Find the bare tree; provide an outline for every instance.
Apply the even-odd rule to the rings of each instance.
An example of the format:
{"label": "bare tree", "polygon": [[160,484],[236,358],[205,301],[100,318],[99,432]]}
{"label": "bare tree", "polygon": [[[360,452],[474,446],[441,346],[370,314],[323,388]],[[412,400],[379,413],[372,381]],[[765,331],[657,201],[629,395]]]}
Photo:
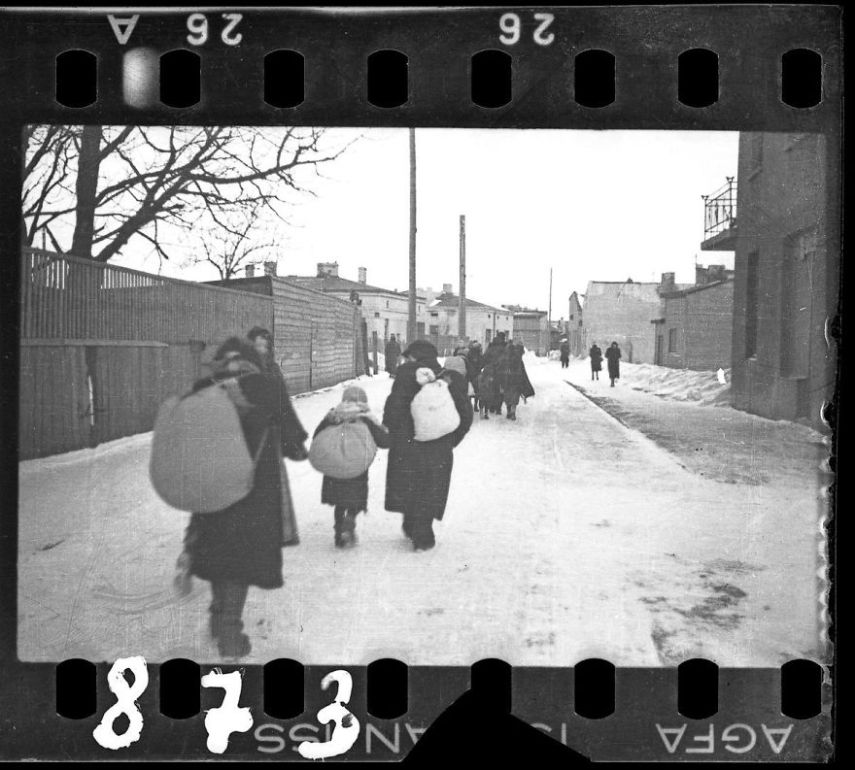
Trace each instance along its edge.
{"label": "bare tree", "polygon": [[[322,128],[292,128],[97,126],[70,127],[36,126],[29,131],[25,172],[24,217],[27,241],[32,244],[39,232],[46,232],[54,248],[101,262],[112,260],[134,237],[147,240],[161,259],[171,259],[158,229],[165,224],[189,229],[199,227],[203,221],[237,237],[244,221],[239,217],[236,229],[232,214],[266,208],[282,219],[285,206],[292,204],[294,192],[311,192],[302,182],[302,171],[318,172],[318,167],[338,157],[347,147],[327,152],[321,149]],[[64,233],[57,233],[58,224],[64,225]]]}
{"label": "bare tree", "polygon": [[244,221],[236,227],[227,229],[222,228],[209,230],[200,239],[204,256],[192,257],[193,263],[206,262],[211,264],[218,270],[221,280],[228,280],[236,276],[240,268],[257,261],[254,256],[274,248],[275,244],[271,240],[260,242],[251,236],[258,224],[259,210],[257,206],[242,215]]}

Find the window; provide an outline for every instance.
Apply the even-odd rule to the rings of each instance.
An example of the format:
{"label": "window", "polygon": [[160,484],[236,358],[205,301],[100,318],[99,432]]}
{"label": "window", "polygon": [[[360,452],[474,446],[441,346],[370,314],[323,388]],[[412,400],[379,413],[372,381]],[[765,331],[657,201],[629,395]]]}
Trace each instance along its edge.
{"label": "window", "polygon": [[581,328],[583,326],[583,322],[581,319],[578,323],[578,326]]}
{"label": "window", "polygon": [[749,254],[747,259],[746,282],[746,308],[745,331],[745,343],[744,358],[751,358],[755,356],[757,351],[758,304],[758,293],[759,283],[758,270],[759,252],[755,251]]}
{"label": "window", "polygon": [[378,311],[379,312],[375,312],[374,315],[375,318],[380,318],[380,312]]}
{"label": "window", "polygon": [[386,300],[386,308],[388,309],[390,306],[389,300]]}
{"label": "window", "polygon": [[439,334],[439,326],[437,325],[430,325],[429,328],[429,334],[433,336],[438,336]]}
{"label": "window", "polygon": [[570,320],[574,320],[574,314],[570,314]]}
{"label": "window", "polygon": [[677,328],[670,328],[668,335],[668,353],[677,353]]}

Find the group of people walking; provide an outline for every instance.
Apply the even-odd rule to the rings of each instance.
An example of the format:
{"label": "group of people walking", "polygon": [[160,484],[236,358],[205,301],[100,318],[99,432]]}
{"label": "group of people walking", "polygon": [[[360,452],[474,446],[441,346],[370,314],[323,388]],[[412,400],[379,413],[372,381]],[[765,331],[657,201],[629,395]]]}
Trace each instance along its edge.
{"label": "group of people walking", "polygon": [[[210,365],[212,373],[194,383],[192,394],[216,385],[234,384],[227,389],[237,412],[248,452],[256,461],[250,494],[221,511],[192,513],[184,537],[184,552],[178,562],[187,580],[192,575],[210,582],[209,631],[223,657],[243,657],[251,652],[251,642],[243,630],[242,614],[250,585],[269,590],[282,587],[283,546],[300,544],[284,458],[300,462],[311,457],[305,445],[308,435],[294,409],[274,353],[271,332],[255,327],[245,339],[230,338],[217,350]],[[314,432],[313,442],[326,430],[357,423],[365,427],[373,444],[369,465],[376,449],[389,449],[385,497],[385,510],[403,514],[402,530],[416,552],[435,547],[433,521],[443,519],[450,487],[454,451],[472,426],[473,410],[468,393],[469,373],[439,364],[436,347],[421,339],[404,349],[381,420],[371,413],[365,391],[356,385],[344,389],[341,402],[327,413]],[[368,468],[346,479],[324,474],[320,501],[333,507],[334,544],[342,549],[356,545],[356,516],[367,509],[369,474]],[[414,403],[427,383],[439,383],[443,386],[431,389],[431,397],[446,398],[455,428],[439,435],[419,436],[414,419],[431,411],[417,412]],[[364,452],[364,445],[350,444],[357,452]],[[418,428],[425,431],[424,418]]]}
{"label": "group of people walking", "polygon": [[508,341],[504,332],[498,332],[484,351],[478,341],[454,350],[454,356],[462,359],[470,387],[470,394],[482,419],[489,419],[490,414],[501,415],[504,404],[507,419],[516,421],[518,403],[534,396],[535,392],[527,373],[523,359],[525,348],[521,341],[514,340]]}
{"label": "group of people walking", "polygon": [[[620,367],[621,351],[617,342],[613,341],[610,346],[606,349],[605,356],[607,363],[608,372],[612,388],[615,384],[615,380],[619,379],[620,375]],[[591,368],[591,380],[599,380],[599,373],[602,368],[603,353],[600,347],[594,342],[589,350],[589,356]]]}

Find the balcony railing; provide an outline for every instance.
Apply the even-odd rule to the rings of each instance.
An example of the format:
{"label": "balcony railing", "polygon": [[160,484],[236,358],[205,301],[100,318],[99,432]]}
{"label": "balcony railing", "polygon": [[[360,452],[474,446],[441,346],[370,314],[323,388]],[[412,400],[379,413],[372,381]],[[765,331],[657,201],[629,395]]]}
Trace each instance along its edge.
{"label": "balcony railing", "polygon": [[703,195],[704,205],[704,226],[705,238],[707,239],[736,226],[737,208],[737,185],[735,177],[726,177],[727,181],[723,187],[709,195]]}

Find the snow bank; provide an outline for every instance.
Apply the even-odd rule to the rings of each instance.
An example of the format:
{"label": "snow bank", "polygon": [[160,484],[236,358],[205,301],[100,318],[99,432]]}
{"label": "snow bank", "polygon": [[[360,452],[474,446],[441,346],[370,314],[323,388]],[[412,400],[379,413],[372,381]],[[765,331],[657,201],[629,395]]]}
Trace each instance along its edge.
{"label": "snow bank", "polygon": [[634,389],[672,400],[697,402],[701,406],[725,406],[730,404],[730,369],[724,370],[725,384],[720,383],[717,372],[676,369],[648,364],[637,364],[621,363],[621,378]]}

